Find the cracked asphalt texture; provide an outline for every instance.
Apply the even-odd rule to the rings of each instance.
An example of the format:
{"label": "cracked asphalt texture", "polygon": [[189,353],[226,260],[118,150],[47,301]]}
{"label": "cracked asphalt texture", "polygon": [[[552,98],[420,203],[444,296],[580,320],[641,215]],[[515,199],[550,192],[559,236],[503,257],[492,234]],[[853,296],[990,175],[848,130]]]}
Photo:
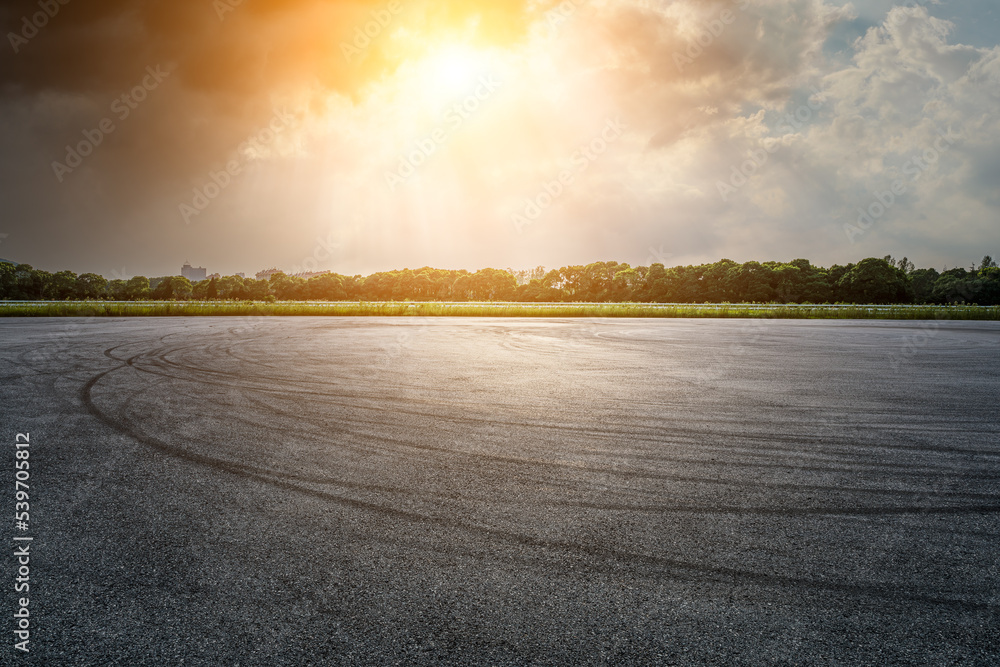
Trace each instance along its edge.
{"label": "cracked asphalt texture", "polygon": [[[746,320],[651,320],[286,318],[0,319],[0,370],[4,439],[30,430],[32,487],[32,653],[26,657],[2,648],[2,664],[77,665],[345,665],[1000,664],[1000,323]],[[0,473],[3,506],[13,512],[13,447]],[[14,579],[10,555],[0,563],[6,582]],[[10,584],[2,584],[8,611],[16,604]]]}

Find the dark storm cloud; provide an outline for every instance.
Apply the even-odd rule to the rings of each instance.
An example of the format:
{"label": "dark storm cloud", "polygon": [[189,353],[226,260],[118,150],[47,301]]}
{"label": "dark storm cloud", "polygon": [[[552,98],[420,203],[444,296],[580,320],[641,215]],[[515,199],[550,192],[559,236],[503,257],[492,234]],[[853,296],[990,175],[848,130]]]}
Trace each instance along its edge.
{"label": "dark storm cloud", "polygon": [[[876,15],[871,30],[836,54],[824,53],[831,33],[865,9],[830,0],[753,0],[603,1],[461,0],[402,2],[401,14],[355,58],[346,58],[341,47],[390,3],[310,0],[86,1],[35,0],[0,3],[0,235],[0,255],[51,269],[165,271],[186,257],[197,263],[227,262],[232,271],[267,268],[259,263],[300,262],[332,228],[358,238],[356,271],[433,263],[471,268],[513,264],[524,240],[504,237],[507,202],[536,191],[560,156],[606,114],[625,116],[630,130],[619,151],[588,169],[587,185],[565,195],[524,256],[524,263],[570,264],[591,259],[645,260],[648,248],[664,246],[680,261],[809,257],[824,264],[894,253],[930,259],[995,240],[996,189],[991,187],[998,133],[993,110],[1000,77],[1000,49],[964,46],[924,8]],[[444,145],[411,199],[386,197],[381,173],[407,145],[410,98],[392,97],[392,114],[381,115],[383,99],[366,86],[405,97],[415,62],[404,62],[457,35],[477,46],[497,44],[523,66],[486,113],[463,129],[465,139],[482,134],[480,143]],[[304,122],[301,147],[259,162],[194,224],[185,225],[177,209],[283,108]],[[933,127],[953,127],[963,138],[857,246],[847,242],[841,225],[885,183],[894,159],[924,151]],[[720,198],[719,186],[766,139],[780,140],[781,149],[731,197]],[[785,130],[779,120],[804,105],[817,88],[823,101],[803,126]],[[112,127],[70,173],[56,173],[53,163],[68,163],[79,143]],[[570,20],[546,27],[545,10],[567,3],[576,9]],[[42,9],[41,27],[25,28]],[[448,176],[446,154],[460,167]]]}
{"label": "dark storm cloud", "polygon": [[[347,61],[340,47],[377,12],[384,13],[387,2],[348,2],[309,0],[186,0],[137,2],[124,0],[18,0],[0,4],[0,117],[5,129],[0,137],[0,172],[6,177],[0,199],[5,211],[1,232],[9,234],[8,246],[35,255],[43,246],[54,264],[65,263],[69,250],[52,247],[46,240],[75,235],[82,240],[81,222],[135,233],[144,205],[161,197],[176,199],[209,171],[227,160],[235,148],[266,125],[297,93],[300,106],[294,113],[321,112],[324,97],[332,91],[352,97],[360,85],[389,73],[400,63],[384,52],[376,39],[357,62]],[[479,16],[481,40],[504,41],[521,30],[521,0],[483,4],[463,2],[407,2],[402,19],[421,30],[435,30]],[[82,141],[90,153],[68,172],[61,166],[77,161],[73,154]]]}

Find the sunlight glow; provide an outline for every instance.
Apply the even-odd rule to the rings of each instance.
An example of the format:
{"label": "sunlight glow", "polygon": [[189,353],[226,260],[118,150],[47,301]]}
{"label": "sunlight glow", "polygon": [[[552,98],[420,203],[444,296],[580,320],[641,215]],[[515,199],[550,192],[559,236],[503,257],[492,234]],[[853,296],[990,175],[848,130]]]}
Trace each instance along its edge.
{"label": "sunlight glow", "polygon": [[479,78],[488,73],[491,59],[487,52],[461,44],[451,44],[433,50],[422,58],[414,62],[409,73],[423,102],[429,107],[439,107],[469,93]]}

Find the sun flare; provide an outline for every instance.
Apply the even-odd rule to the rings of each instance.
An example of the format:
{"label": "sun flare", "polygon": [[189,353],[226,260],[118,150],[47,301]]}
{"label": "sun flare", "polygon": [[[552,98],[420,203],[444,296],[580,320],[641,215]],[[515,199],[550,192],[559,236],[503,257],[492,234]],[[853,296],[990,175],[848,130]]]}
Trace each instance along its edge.
{"label": "sun flare", "polygon": [[418,60],[414,61],[406,73],[410,84],[415,87],[415,91],[426,106],[435,108],[452,102],[469,93],[479,79],[491,71],[493,58],[488,52],[467,45],[451,44],[434,49]]}

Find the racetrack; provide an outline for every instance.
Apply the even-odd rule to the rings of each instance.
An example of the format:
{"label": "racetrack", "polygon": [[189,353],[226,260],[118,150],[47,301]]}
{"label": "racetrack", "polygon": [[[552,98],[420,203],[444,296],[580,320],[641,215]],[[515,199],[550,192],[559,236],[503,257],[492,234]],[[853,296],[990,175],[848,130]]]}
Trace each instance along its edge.
{"label": "racetrack", "polygon": [[[304,318],[0,319],[4,438],[31,431],[34,529],[33,650],[35,664],[636,664],[1000,664],[1000,416],[1000,323],[747,320],[605,320]],[[13,489],[13,456],[3,465],[2,488]]]}

